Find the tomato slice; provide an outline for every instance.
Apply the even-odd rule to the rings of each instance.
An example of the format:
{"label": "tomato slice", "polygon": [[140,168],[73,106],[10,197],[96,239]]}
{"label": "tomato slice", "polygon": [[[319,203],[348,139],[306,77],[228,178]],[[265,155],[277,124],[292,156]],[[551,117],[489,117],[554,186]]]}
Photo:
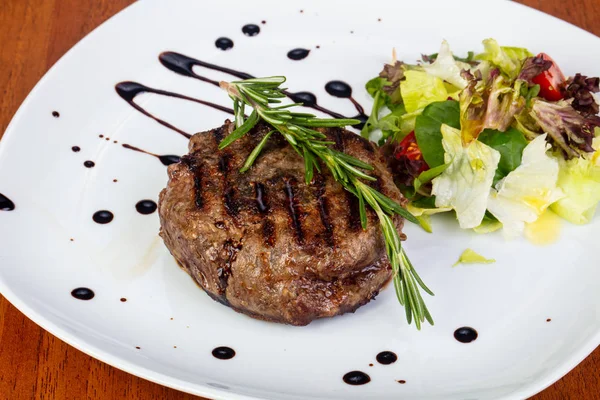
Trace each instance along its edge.
{"label": "tomato slice", "polygon": [[543,72],[532,79],[533,83],[540,85],[540,90],[539,95],[549,101],[557,101],[564,98],[561,88],[566,79],[563,73],[551,57],[545,53],[541,53],[536,57],[540,57],[544,60],[552,61],[552,65],[549,70]]}
{"label": "tomato slice", "polygon": [[394,152],[394,159],[399,160],[405,158],[412,162],[417,166],[417,173],[420,173],[424,171],[429,169],[429,167],[425,161],[424,161],[422,153],[418,146],[415,135],[414,130],[402,140],[397,146]]}

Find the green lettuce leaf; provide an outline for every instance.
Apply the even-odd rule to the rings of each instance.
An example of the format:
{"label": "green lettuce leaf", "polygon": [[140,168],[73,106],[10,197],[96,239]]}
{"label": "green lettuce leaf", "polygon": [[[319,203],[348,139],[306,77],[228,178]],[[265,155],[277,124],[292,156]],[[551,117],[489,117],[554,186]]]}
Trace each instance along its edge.
{"label": "green lettuce leaf", "polygon": [[[560,170],[558,180],[558,186],[563,190],[565,197],[552,205],[551,208],[555,213],[572,223],[577,224],[585,224],[590,222],[594,216],[599,201],[600,203],[600,151],[596,151],[593,156],[576,158],[566,161],[560,159]],[[600,141],[597,137],[594,143],[600,145]]]}
{"label": "green lettuce leaf", "polygon": [[446,100],[448,97],[448,92],[442,79],[431,75],[426,72],[414,70],[409,70],[404,73],[405,79],[400,84],[400,92],[407,112],[412,113],[421,110],[433,102]]}
{"label": "green lettuce leaf", "polygon": [[534,55],[525,48],[500,46],[495,39],[487,39],[483,41],[484,48],[484,52],[475,56],[475,59],[480,60],[488,61],[496,66],[512,81],[518,76],[524,60]]}
{"label": "green lettuce leaf", "polygon": [[[381,130],[382,135],[379,139],[380,146],[390,137],[402,133],[406,134],[413,130],[414,126],[414,118],[407,117],[403,118],[406,113],[401,97],[397,96],[400,103],[398,103],[394,100],[395,92],[391,96],[389,93],[390,83],[386,78],[376,77],[367,82],[365,86],[368,93],[372,96],[374,101],[369,117],[361,131],[361,136],[368,139],[371,138],[372,131]],[[384,107],[387,107],[391,112],[385,116],[381,117]]]}
{"label": "green lettuce leaf", "polygon": [[428,73],[433,76],[440,78],[445,81],[460,89],[466,88],[467,82],[461,75],[462,70],[468,70],[472,67],[469,64],[455,60],[448,43],[444,40],[442,43],[440,50],[435,60],[432,64],[427,64],[423,65],[423,69]]}
{"label": "green lettuce leaf", "polygon": [[448,100],[441,102],[436,102],[429,105],[423,110],[422,114],[416,117],[415,128],[415,136],[420,149],[427,164],[432,168],[439,166],[444,164],[444,150],[442,143],[441,125],[445,124],[460,130],[460,117],[459,106],[458,101]]}
{"label": "green lettuce leaf", "polygon": [[460,228],[468,229],[477,227],[481,224],[485,214],[489,195],[493,180],[500,158],[500,152],[478,141],[474,141],[463,147],[461,131],[444,124],[441,128],[443,146],[445,151],[445,163],[449,164],[448,168],[439,176],[433,179],[432,194],[436,196],[435,207],[452,207],[456,212]]}
{"label": "green lettuce leaf", "polygon": [[502,155],[494,178],[494,184],[516,169],[521,163],[522,155],[523,151],[528,144],[528,142],[522,133],[518,129],[511,128],[505,132],[501,132],[497,130],[486,129],[479,135],[478,140],[497,150]]}
{"label": "green lettuce leaf", "polygon": [[495,259],[488,259],[471,249],[466,249],[461,255],[458,261],[452,266],[454,267],[460,264],[489,264],[497,262]]}
{"label": "green lettuce leaf", "polygon": [[559,172],[559,166],[557,158],[548,155],[547,150],[551,147],[546,141],[547,134],[538,137],[526,146],[523,151],[521,164],[503,179],[491,190],[488,203],[488,210],[502,223],[505,236],[511,238],[519,236],[523,233],[526,223],[535,222],[539,217],[550,205],[564,196],[563,191],[557,187],[557,183]]}
{"label": "green lettuce leaf", "polygon": [[485,215],[481,224],[477,227],[473,228],[474,231],[479,234],[485,234],[494,232],[502,228],[502,223],[498,221],[498,219],[493,216],[489,211],[486,211]]}

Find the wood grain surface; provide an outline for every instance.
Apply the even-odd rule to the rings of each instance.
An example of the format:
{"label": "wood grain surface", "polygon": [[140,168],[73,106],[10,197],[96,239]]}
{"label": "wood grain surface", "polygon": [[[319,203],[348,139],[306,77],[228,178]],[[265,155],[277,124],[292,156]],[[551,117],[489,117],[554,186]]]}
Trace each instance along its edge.
{"label": "wood grain surface", "polygon": [[[90,357],[59,340],[36,325],[0,296],[0,399],[148,399],[201,399],[135,377]],[[47,70],[72,46],[101,23],[128,5],[133,0],[0,0],[0,87],[4,93],[0,100],[0,137],[25,97]],[[577,399],[600,399],[600,347],[595,352],[565,377],[532,399],[538,400]],[[600,0],[520,0],[525,4],[561,18],[600,36]]]}

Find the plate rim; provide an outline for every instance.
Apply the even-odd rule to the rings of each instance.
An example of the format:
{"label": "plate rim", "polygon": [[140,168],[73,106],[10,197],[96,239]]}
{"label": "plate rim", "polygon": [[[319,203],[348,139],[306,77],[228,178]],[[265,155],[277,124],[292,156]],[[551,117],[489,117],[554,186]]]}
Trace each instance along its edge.
{"label": "plate rim", "polygon": [[[268,400],[268,397],[258,397],[212,387],[206,384],[189,382],[164,373],[158,372],[122,358],[71,334],[67,331],[30,307],[7,285],[0,274],[0,294],[18,310],[37,325],[62,341],[93,358],[125,372],[160,385],[187,393],[212,399],[245,400]],[[85,45],[90,37],[106,25],[140,7],[143,2],[138,1],[132,3],[101,23],[78,41],[49,68],[31,90],[20,105],[8,124],[0,141],[0,157],[10,147],[10,143],[16,135],[12,133],[32,99],[53,73],[67,58],[72,57],[79,47]],[[600,328],[576,351],[572,353],[559,364],[540,377],[512,392],[506,394],[504,398],[528,398],[545,390],[570,372],[600,346]],[[598,36],[578,26],[554,16],[521,3],[498,0],[492,0],[497,3],[511,3],[510,7],[526,9],[588,35],[600,40]]]}

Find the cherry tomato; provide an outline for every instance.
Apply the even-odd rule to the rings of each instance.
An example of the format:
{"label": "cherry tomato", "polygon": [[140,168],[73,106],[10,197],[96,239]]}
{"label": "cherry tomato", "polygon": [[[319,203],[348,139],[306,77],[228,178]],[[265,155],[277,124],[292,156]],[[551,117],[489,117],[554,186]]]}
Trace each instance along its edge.
{"label": "cherry tomato", "polygon": [[539,95],[549,101],[557,101],[563,99],[563,95],[560,88],[566,79],[563,73],[551,57],[544,53],[540,53],[537,57],[540,57],[544,60],[552,61],[552,65],[549,70],[543,72],[532,79],[533,83],[540,85],[540,90]]}
{"label": "cherry tomato", "polygon": [[426,163],[423,158],[422,153],[418,146],[415,135],[413,131],[402,140],[397,146],[394,153],[394,157],[398,160],[405,158],[410,161],[414,161],[418,166],[417,174],[429,169],[429,167]]}

